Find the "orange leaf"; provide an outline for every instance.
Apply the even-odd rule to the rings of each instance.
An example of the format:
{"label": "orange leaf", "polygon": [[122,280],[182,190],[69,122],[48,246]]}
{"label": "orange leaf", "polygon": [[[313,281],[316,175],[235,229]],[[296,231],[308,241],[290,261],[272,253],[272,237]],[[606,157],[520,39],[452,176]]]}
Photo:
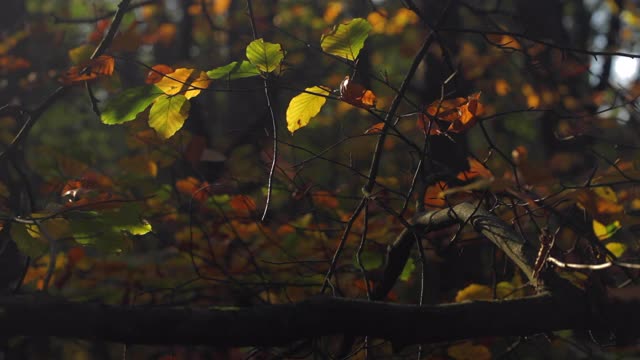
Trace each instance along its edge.
{"label": "orange leaf", "polygon": [[466,103],[459,107],[459,111],[460,115],[456,120],[454,120],[448,130],[452,132],[457,133],[461,132],[471,127],[476,123],[478,114],[482,113],[483,107],[479,102],[480,93],[478,92],[468,97],[468,101]]}
{"label": "orange leaf", "polygon": [[382,130],[385,124],[386,123],[381,122],[372,126],[365,131],[365,134],[373,134],[380,133]]}
{"label": "orange leaf", "polygon": [[244,195],[233,195],[230,201],[230,206],[239,216],[243,216],[248,217],[256,211],[256,205],[252,198],[248,196]]}
{"label": "orange leaf", "polygon": [[368,90],[363,86],[359,84],[351,82],[349,76],[345,76],[345,77],[340,86],[340,96],[341,100],[358,107],[366,108],[370,108],[375,107],[376,97],[374,93],[370,90]]}
{"label": "orange leaf", "polygon": [[88,38],[89,42],[95,44],[99,43],[102,39],[106,30],[107,30],[112,20],[108,19],[102,19],[104,20],[99,20],[96,24],[95,30],[90,34]]}
{"label": "orange leaf", "polygon": [[[466,130],[474,125],[477,121],[477,116],[483,112],[484,108],[479,101],[480,91],[465,98],[459,98],[443,100],[439,100],[432,103],[427,107],[426,112],[431,117],[421,114],[418,123],[418,127],[424,129],[424,123],[428,123],[432,118],[436,118],[437,120],[450,123],[447,131],[458,133]],[[431,124],[432,134],[438,134],[440,131],[439,127]]]}
{"label": "orange leaf", "polygon": [[92,59],[81,65],[71,67],[59,80],[65,85],[70,85],[94,79],[100,76],[109,76],[113,73],[115,65],[115,61],[113,57],[106,55],[101,55],[94,59]]}
{"label": "orange leaf", "polygon": [[339,203],[336,197],[327,191],[320,190],[313,193],[312,196],[313,199],[316,204],[323,206],[327,208],[334,209],[338,207]]}
{"label": "orange leaf", "polygon": [[187,178],[176,181],[176,187],[178,191],[184,194],[191,196],[198,201],[203,201],[207,199],[210,195],[209,188],[209,184],[206,182],[201,182],[197,179],[193,177],[187,177]]}
{"label": "orange leaf", "polygon": [[30,68],[31,64],[28,60],[23,58],[10,55],[5,56],[0,56],[0,71],[5,72],[11,72],[25,69]]}
{"label": "orange leaf", "polygon": [[446,202],[443,196],[441,196],[442,191],[446,190],[448,187],[446,183],[442,182],[437,183],[428,187],[423,200],[426,207],[431,208],[443,208],[446,206]]}
{"label": "orange leaf", "polygon": [[480,177],[490,179],[494,177],[490,170],[485,167],[482,163],[477,160],[473,158],[468,158],[468,162],[470,167],[468,171],[460,172],[457,176],[457,178],[463,181],[468,181]]}
{"label": "orange leaf", "polygon": [[166,75],[174,72],[174,69],[167,65],[163,64],[154,65],[148,73],[144,83],[150,84],[154,84],[158,82]]}

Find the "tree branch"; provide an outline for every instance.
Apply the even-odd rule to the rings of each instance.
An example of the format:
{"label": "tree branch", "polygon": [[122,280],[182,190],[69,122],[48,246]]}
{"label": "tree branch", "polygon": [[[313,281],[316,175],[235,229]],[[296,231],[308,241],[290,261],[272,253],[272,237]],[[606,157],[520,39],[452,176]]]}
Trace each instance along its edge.
{"label": "tree branch", "polygon": [[320,297],[298,303],[217,310],[179,308],[123,307],[84,303],[72,303],[39,296],[0,297],[0,336],[51,336],[121,342],[132,344],[200,344],[212,346],[280,346],[299,340],[344,333],[355,336],[368,336],[391,341],[396,346],[447,341],[483,336],[517,336],[564,329],[591,329],[614,330],[621,334],[633,333],[635,325],[640,319],[640,288],[612,289],[606,302],[596,313],[585,298],[562,298],[546,295],[506,301],[480,301],[430,306],[405,305],[336,298]]}
{"label": "tree branch", "polygon": [[490,213],[480,205],[468,203],[461,203],[451,208],[418,214],[412,221],[413,227],[404,229],[389,248],[383,278],[374,291],[371,299],[378,300],[384,299],[396,282],[403,269],[408,258],[417,233],[441,229],[456,224],[470,223],[476,231],[483,235],[501,249],[523,272],[533,284],[537,283],[532,276],[537,250],[529,244],[516,232],[500,219]]}

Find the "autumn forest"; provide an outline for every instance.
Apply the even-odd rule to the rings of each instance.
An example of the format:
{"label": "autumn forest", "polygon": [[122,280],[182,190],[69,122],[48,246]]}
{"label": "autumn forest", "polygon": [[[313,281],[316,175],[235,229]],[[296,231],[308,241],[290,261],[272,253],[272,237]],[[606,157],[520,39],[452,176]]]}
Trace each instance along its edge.
{"label": "autumn forest", "polygon": [[640,356],[640,66],[640,5],[624,0],[451,0],[267,1],[235,0],[3,0],[0,21],[0,359],[424,359],[619,358]]}

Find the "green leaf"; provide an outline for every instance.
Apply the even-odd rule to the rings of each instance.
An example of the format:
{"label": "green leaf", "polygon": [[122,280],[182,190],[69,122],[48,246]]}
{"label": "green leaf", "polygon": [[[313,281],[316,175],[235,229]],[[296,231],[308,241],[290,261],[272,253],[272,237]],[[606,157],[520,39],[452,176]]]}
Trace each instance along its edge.
{"label": "green leaf", "polygon": [[105,252],[121,252],[126,246],[124,235],[120,231],[116,231],[111,227],[107,225],[102,217],[103,213],[93,212],[83,212],[81,217],[74,218],[71,222],[71,226],[75,240],[78,244],[94,246],[99,250]]}
{"label": "green leaf", "polygon": [[214,79],[220,79],[231,80],[250,77],[260,75],[260,73],[256,66],[248,61],[244,60],[240,62],[236,61],[221,67],[216,68],[211,70],[206,73],[209,78]]}
{"label": "green leaf", "polygon": [[157,98],[164,93],[153,85],[147,85],[128,89],[118,94],[107,102],[101,114],[101,119],[103,123],[108,125],[121,124],[135,119],[137,114],[143,111]]}
{"label": "green leaf", "polygon": [[152,230],[151,225],[140,217],[141,209],[137,204],[127,204],[118,209],[98,212],[94,211],[76,212],[70,219],[71,226],[76,242],[83,245],[91,245],[105,252],[122,252],[127,246],[127,235],[143,235]]}
{"label": "green leaf", "polygon": [[[361,255],[360,259],[363,267],[368,270],[376,269],[383,265],[384,259],[381,253],[378,252],[364,251]],[[358,267],[357,259],[358,258],[354,258],[354,264]]]}
{"label": "green leaf", "polygon": [[400,275],[400,279],[403,281],[407,281],[410,279],[411,275],[416,268],[416,266],[413,259],[409,257],[405,265],[401,274]]}
{"label": "green leaf", "polygon": [[38,239],[31,236],[26,226],[36,226],[34,225],[28,225],[20,223],[11,224],[10,234],[12,239],[16,244],[22,254],[32,257],[37,257],[47,252],[48,250],[48,242],[43,239]]}
{"label": "green leaf", "polygon": [[330,94],[330,91],[324,88],[317,86],[308,88],[302,93],[293,98],[290,102],[286,114],[287,128],[292,133],[301,128],[307,126],[311,118],[317,115],[326,101],[326,97],[319,95],[326,95]]}
{"label": "green leaf", "polygon": [[156,130],[159,136],[164,139],[167,139],[174,135],[183,125],[189,113],[190,103],[184,95],[175,95],[171,96],[165,95],[160,97],[154,102],[149,114],[149,126]]}
{"label": "green leaf", "polygon": [[284,58],[284,53],[280,44],[276,44],[262,41],[264,39],[258,39],[251,42],[246,49],[246,55],[250,62],[256,66],[261,71],[265,73],[270,73],[277,69]]}
{"label": "green leaf", "polygon": [[344,58],[352,61],[357,58],[372,27],[367,20],[360,18],[356,18],[345,24],[339,25],[333,29],[331,33],[322,36],[321,41],[321,46],[324,52]]}

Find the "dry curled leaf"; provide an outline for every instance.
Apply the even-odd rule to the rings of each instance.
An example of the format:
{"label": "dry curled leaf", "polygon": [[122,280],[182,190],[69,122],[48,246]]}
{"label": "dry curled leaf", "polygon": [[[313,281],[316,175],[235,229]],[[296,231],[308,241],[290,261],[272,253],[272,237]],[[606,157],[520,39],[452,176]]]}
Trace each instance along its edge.
{"label": "dry curled leaf", "polygon": [[340,85],[340,96],[341,100],[358,107],[366,108],[370,108],[375,107],[376,101],[376,95],[372,91],[367,89],[363,86],[359,84],[355,83],[350,80],[349,76],[346,76]]}
{"label": "dry curled leaf", "polygon": [[65,85],[71,85],[95,79],[99,77],[112,75],[115,67],[115,61],[113,57],[106,55],[101,55],[82,64],[77,66],[72,66],[64,75],[60,77],[60,81]]}
{"label": "dry curled leaf", "polygon": [[441,127],[437,122],[450,123],[446,130],[447,132],[460,133],[470,128],[476,124],[477,118],[484,110],[483,106],[479,101],[480,91],[465,98],[460,97],[455,99],[439,100],[432,103],[426,108],[426,114],[420,114],[418,121],[418,127],[425,131],[429,128],[430,134],[439,134],[442,132]]}

